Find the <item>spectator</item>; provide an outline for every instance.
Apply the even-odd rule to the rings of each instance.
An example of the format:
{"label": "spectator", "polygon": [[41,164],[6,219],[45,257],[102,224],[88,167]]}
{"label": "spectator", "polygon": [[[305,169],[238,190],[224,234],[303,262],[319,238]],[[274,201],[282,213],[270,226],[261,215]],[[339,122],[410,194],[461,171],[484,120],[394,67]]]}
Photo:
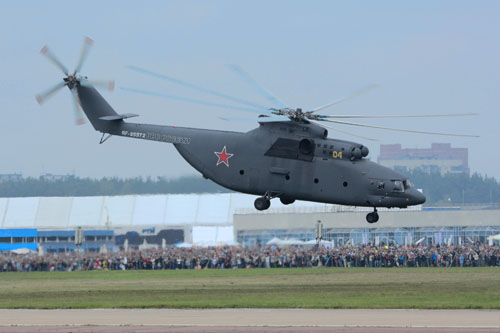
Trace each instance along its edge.
{"label": "spectator", "polygon": [[417,246],[400,246],[396,245],[384,246],[365,245],[345,246],[336,248],[314,247],[283,247],[269,246],[251,248],[231,247],[226,246],[202,248],[201,247],[181,248],[173,247],[166,249],[108,253],[104,254],[90,253],[83,254],[71,253],[48,254],[40,256],[35,254],[19,255],[8,252],[0,253],[0,271],[7,272],[98,270],[112,270],[169,269],[173,270],[188,269],[222,269],[267,268],[322,267],[430,267],[461,267],[500,266],[500,247],[477,243],[477,244],[457,246],[428,246],[421,244]]}

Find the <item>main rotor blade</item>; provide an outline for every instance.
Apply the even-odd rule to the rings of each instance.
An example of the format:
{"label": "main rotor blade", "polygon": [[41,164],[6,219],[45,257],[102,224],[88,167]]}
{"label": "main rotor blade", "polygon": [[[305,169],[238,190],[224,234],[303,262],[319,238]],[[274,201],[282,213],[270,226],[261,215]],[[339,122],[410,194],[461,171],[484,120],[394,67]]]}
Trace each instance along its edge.
{"label": "main rotor blade", "polygon": [[36,94],[36,99],[40,105],[43,103],[49,98],[54,95],[54,94],[65,86],[65,82],[63,81],[61,81],[61,82],[57,84],[45,91],[37,95]]}
{"label": "main rotor blade", "polygon": [[324,121],[341,124],[348,125],[371,128],[387,130],[402,132],[414,133],[421,134],[438,135],[445,136],[468,137],[480,137],[476,135],[459,134],[449,133],[430,132],[426,131],[420,131],[405,129],[392,128],[363,124],[350,122],[335,120],[328,120],[326,119],[322,121]]}
{"label": "main rotor blade", "polygon": [[168,76],[150,71],[136,66],[127,66],[128,69],[157,78],[165,80],[178,85],[186,87],[212,95],[221,98],[234,102],[249,106],[260,109],[267,109],[267,107],[259,104],[248,101],[235,97],[207,88],[191,83]]}
{"label": "main rotor blade", "polygon": [[73,108],[75,116],[75,122],[77,125],[81,125],[85,123],[85,117],[82,110],[81,110],[79,98],[76,88],[71,89],[71,90],[73,102]]}
{"label": "main rotor blade", "polygon": [[269,113],[269,110],[265,109],[259,111],[258,109],[247,108],[238,106],[234,106],[223,104],[210,102],[194,99],[177,96],[161,93],[125,87],[120,87],[121,90],[127,91],[135,93],[158,97],[164,98],[186,102],[191,103],[207,106],[222,108],[226,109],[237,110],[254,113],[258,114]]}
{"label": "main rotor blade", "polygon": [[379,85],[373,84],[366,87],[356,91],[353,93],[344,97],[337,99],[330,103],[320,107],[310,110],[308,111],[312,112],[316,112],[322,110],[323,110],[332,106],[340,103],[360,95],[369,91],[377,87]]}
{"label": "main rotor blade", "polygon": [[115,81],[113,80],[94,80],[82,79],[79,83],[83,86],[93,86],[105,88],[109,90],[109,91],[113,91],[115,86]]}
{"label": "main rotor blade", "polygon": [[318,125],[319,126],[325,127],[341,133],[355,137],[371,141],[378,142],[379,140],[371,138],[358,135],[345,131],[339,129],[331,126],[326,125],[316,121],[308,119],[308,121]]}
{"label": "main rotor blade", "polygon": [[286,104],[276,97],[271,93],[260,85],[247,73],[240,67],[236,65],[232,64],[227,66],[238,75],[246,82],[251,86],[261,95],[271,102],[274,106],[278,106],[281,108],[290,108]]}
{"label": "main rotor blade", "polygon": [[260,122],[282,122],[286,121],[290,122],[291,121],[288,117],[280,116],[266,116],[264,117],[260,117],[256,119],[254,118],[245,118],[225,117],[217,117],[220,119],[225,121],[246,122],[253,122],[251,123]]}
{"label": "main rotor blade", "polygon": [[54,64],[66,75],[68,75],[68,70],[57,58],[49,49],[47,45],[46,45],[40,50],[41,54],[45,56]]}
{"label": "main rotor blade", "polygon": [[340,119],[357,118],[363,118],[367,119],[372,118],[427,118],[450,117],[457,117],[472,116],[476,116],[480,114],[476,113],[459,113],[457,114],[437,114],[415,115],[359,115],[322,115],[319,117],[326,118]]}
{"label": "main rotor blade", "polygon": [[84,63],[87,58],[90,48],[94,43],[94,41],[90,38],[85,36],[79,60],[75,69],[75,73],[80,72],[81,69]]}

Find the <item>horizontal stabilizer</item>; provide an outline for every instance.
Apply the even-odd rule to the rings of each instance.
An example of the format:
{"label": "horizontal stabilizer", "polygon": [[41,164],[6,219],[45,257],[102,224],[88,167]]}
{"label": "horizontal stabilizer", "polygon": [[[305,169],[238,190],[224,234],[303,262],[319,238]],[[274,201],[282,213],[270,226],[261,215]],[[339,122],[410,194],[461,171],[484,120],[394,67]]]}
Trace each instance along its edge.
{"label": "horizontal stabilizer", "polygon": [[129,118],[138,116],[137,114],[127,113],[126,114],[122,114],[107,116],[100,117],[99,119],[103,120],[112,121],[117,120],[121,120]]}

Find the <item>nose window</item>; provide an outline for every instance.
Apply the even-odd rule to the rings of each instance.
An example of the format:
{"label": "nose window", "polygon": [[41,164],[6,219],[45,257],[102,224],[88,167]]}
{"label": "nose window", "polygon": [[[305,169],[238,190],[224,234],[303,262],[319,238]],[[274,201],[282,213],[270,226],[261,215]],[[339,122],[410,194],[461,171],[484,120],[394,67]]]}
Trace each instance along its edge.
{"label": "nose window", "polygon": [[414,186],[410,180],[405,180],[403,181],[404,189],[406,190],[412,187],[414,187]]}
{"label": "nose window", "polygon": [[403,181],[398,180],[394,180],[393,183],[393,191],[396,192],[404,192],[405,188],[403,184]]}

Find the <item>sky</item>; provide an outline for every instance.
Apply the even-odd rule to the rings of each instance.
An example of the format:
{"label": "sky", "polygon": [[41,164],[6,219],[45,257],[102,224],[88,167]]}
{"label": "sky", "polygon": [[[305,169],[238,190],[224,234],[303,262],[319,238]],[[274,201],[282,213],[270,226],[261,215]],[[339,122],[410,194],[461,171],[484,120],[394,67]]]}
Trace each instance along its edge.
{"label": "sky", "polygon": [[[119,88],[127,87],[226,104],[233,104],[224,100],[131,71],[127,66],[138,66],[261,104],[270,103],[228,69],[227,64],[238,64],[264,87],[292,107],[315,108],[371,84],[378,84],[377,88],[325,111],[331,114],[399,114],[480,113],[477,117],[437,119],[409,119],[359,120],[368,124],[406,129],[476,134],[481,138],[459,138],[421,135],[345,126],[339,129],[380,140],[373,142],[330,131],[330,136],[362,143],[370,148],[370,158],[376,161],[380,144],[401,143],[403,147],[424,148],[435,142],[445,142],[469,149],[469,165],[472,171],[500,179],[500,154],[497,148],[500,138],[500,42],[500,1],[147,1],[0,1],[0,173],[21,173],[25,176],[37,176],[43,173],[70,174],[85,177],[175,177],[198,174],[169,144],[113,137],[100,146],[100,134],[89,125],[75,126],[70,92],[64,89],[41,106],[35,100],[36,94],[59,82],[63,76],[56,67],[40,54],[40,49],[46,44],[71,71],[76,65],[85,35],[96,41],[81,72],[91,78],[116,80],[117,89],[112,93],[103,90],[103,95],[118,113],[135,113],[141,116],[130,121],[146,123],[240,131],[245,132],[258,126],[253,114],[134,94]],[[221,117],[246,118],[251,121],[223,121]]]}

